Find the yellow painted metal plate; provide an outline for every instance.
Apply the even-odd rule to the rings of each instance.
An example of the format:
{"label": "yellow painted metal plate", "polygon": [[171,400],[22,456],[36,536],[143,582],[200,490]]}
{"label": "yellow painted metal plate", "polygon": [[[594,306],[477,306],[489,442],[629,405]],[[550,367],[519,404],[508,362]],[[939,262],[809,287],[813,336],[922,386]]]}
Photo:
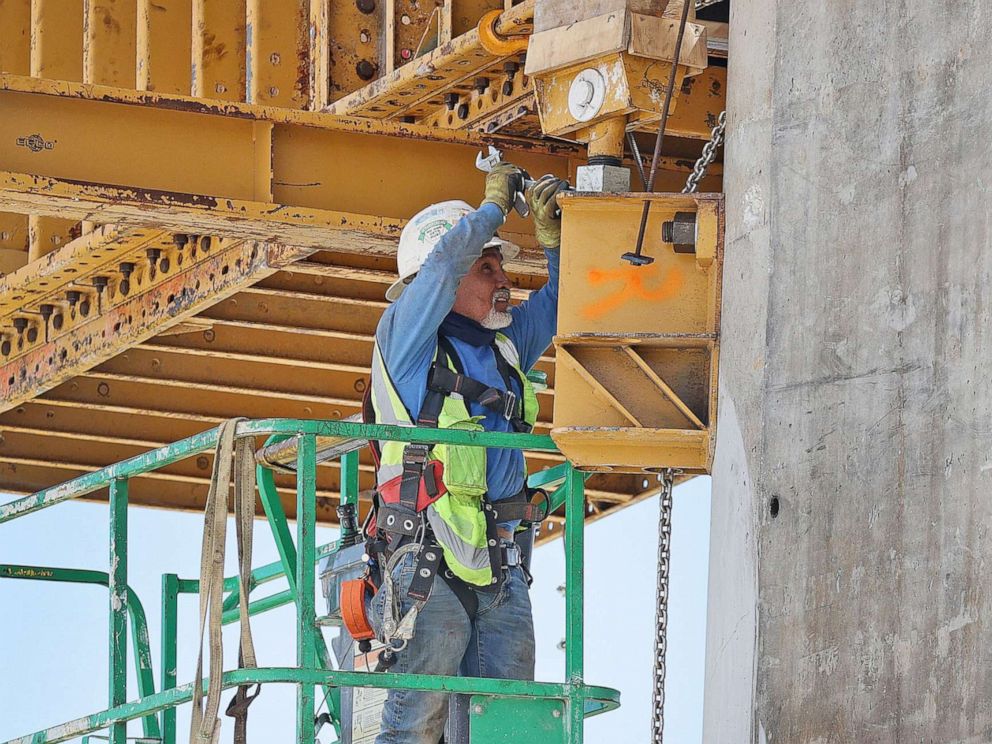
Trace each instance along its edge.
{"label": "yellow painted metal plate", "polygon": [[[564,454],[586,470],[638,472],[670,467],[693,472],[708,471],[714,432],[722,249],[722,196],[713,194],[591,195],[562,196],[563,230],[555,402],[552,435]],[[696,216],[695,253],[678,253],[662,239],[662,223],[673,219],[678,212]],[[644,199],[651,203],[643,253],[654,261],[641,267],[621,260],[620,253],[634,250]]]}

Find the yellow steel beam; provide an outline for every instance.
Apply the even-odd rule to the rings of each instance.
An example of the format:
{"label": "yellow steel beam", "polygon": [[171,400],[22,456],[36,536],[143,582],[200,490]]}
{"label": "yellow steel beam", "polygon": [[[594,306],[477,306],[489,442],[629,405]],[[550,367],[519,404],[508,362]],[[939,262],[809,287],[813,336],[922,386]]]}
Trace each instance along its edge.
{"label": "yellow steel beam", "polygon": [[[243,104],[221,104],[175,96],[0,75],[0,171],[4,171],[0,209],[92,220],[158,226],[178,232],[207,233],[363,253],[398,235],[404,220],[430,202],[454,198],[477,201],[485,178],[474,166],[475,150],[484,142],[494,142],[512,152],[507,156],[533,173],[568,175],[576,148],[565,145],[430,129],[413,125],[339,118],[319,113]],[[505,228],[510,237],[532,247],[529,224],[512,215]],[[42,147],[37,152],[16,142],[37,124]]]}
{"label": "yellow steel beam", "polygon": [[[83,2],[66,3],[62,0],[32,0],[31,5],[31,61],[30,74],[35,77],[79,81],[83,81]],[[33,260],[52,251],[68,242],[79,230],[77,222],[48,216],[30,215],[28,231],[30,245],[29,260]]]}
{"label": "yellow steel beam", "polygon": [[246,0],[193,0],[192,71],[192,94],[197,97],[233,101],[245,101],[246,89]]}
{"label": "yellow steel beam", "polygon": [[308,24],[310,9],[309,0],[286,0],[276,3],[266,0],[247,0],[248,73],[247,100],[256,103],[302,109],[308,108],[310,101],[309,79],[310,45]]}
{"label": "yellow steel beam", "polygon": [[[482,48],[476,28],[453,39],[448,43],[381,78],[333,104],[329,111],[343,115],[358,115],[379,118],[406,116],[421,117],[443,106],[443,94],[454,86],[463,84],[470,88],[474,78],[492,68],[499,69],[504,58],[492,55]],[[532,29],[534,0],[528,0],[503,14],[499,30],[509,33],[527,33]]]}
{"label": "yellow steel beam", "polygon": [[317,7],[311,11],[311,18],[318,12],[321,20],[313,20],[312,32],[320,42],[310,49],[316,63],[317,81],[323,87],[317,92],[323,96],[316,109],[322,109],[330,103],[366,85],[383,71],[384,53],[386,46],[383,21],[384,13],[375,3],[337,2],[330,0],[313,0]]}
{"label": "yellow steel beam", "polygon": [[[183,266],[153,277],[150,267],[141,272],[123,272],[105,290],[107,302],[115,303],[107,310],[82,317],[68,331],[51,330],[55,318],[38,320],[36,316],[25,316],[26,306],[19,309],[20,317],[31,320],[28,326],[9,338],[11,345],[9,355],[0,368],[0,410],[6,410],[112,357],[121,349],[146,339],[278,268],[286,261],[299,258],[299,251],[246,241],[220,242],[210,252],[187,260]],[[46,331],[38,329],[42,321]]]}
{"label": "yellow steel beam", "polygon": [[[0,274],[5,274],[22,265],[28,261],[28,222],[24,215],[5,212],[0,212]],[[23,254],[21,257],[15,254]]]}
{"label": "yellow steel beam", "polygon": [[23,307],[40,303],[74,288],[88,291],[83,284],[89,282],[92,275],[116,271],[117,263],[147,246],[161,247],[162,232],[158,230],[145,228],[124,228],[113,226],[104,226],[96,231],[74,241],[14,275],[0,279],[0,324],[7,324],[11,315]]}
{"label": "yellow steel beam", "polygon": [[135,0],[83,0],[83,81],[89,83],[134,88],[136,79],[136,29],[137,13]]}
{"label": "yellow steel beam", "polygon": [[62,0],[32,0],[30,28],[31,38],[31,65],[30,74],[36,77],[76,81],[83,81],[83,2],[66,3]]}
{"label": "yellow steel beam", "polygon": [[9,0],[0,3],[0,72],[19,74],[28,74],[30,67],[30,36],[31,0]]}
{"label": "yellow steel beam", "polygon": [[137,71],[136,87],[140,90],[145,90],[184,95],[191,94],[192,16],[192,0],[138,0],[136,38]]}
{"label": "yellow steel beam", "polygon": [[[502,130],[540,132],[535,114],[534,94],[529,78],[523,74],[523,62],[514,53],[494,54],[484,48],[475,27],[464,27],[464,19],[471,17],[484,6],[500,6],[483,1],[469,4],[468,12],[461,10],[462,26],[455,30],[456,38],[409,64],[404,65],[334,103],[328,110],[338,114],[411,120],[437,127],[495,132]],[[720,89],[719,102],[702,93],[674,122],[679,136],[708,140],[715,119],[724,108],[724,92]],[[500,18],[497,29],[504,34],[529,34],[532,28],[534,2],[524,2],[506,11]],[[504,64],[516,65],[520,68],[510,77]],[[716,68],[709,76],[725,77],[725,68]],[[680,96],[680,101],[689,98],[690,89]]]}

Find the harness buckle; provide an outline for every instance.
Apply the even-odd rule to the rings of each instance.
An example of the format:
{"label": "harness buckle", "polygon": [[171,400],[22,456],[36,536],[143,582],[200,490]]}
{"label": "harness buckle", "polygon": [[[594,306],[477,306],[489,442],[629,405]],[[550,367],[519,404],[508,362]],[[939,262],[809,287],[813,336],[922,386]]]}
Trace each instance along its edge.
{"label": "harness buckle", "polygon": [[505,420],[510,421],[515,418],[517,418],[517,407],[518,397],[513,391],[507,390],[503,395],[503,408],[502,415]]}
{"label": "harness buckle", "polygon": [[504,542],[501,546],[502,565],[508,568],[522,565],[522,552],[520,546],[514,542]]}
{"label": "harness buckle", "polygon": [[403,454],[403,465],[417,466],[422,471],[428,460],[429,452],[429,445],[421,443],[408,443],[404,449]]}

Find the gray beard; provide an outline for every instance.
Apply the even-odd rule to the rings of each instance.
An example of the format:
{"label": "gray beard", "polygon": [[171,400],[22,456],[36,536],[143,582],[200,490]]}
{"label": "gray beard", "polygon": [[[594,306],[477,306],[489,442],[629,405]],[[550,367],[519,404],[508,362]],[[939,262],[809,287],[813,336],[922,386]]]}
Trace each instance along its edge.
{"label": "gray beard", "polygon": [[500,330],[509,326],[512,322],[512,315],[508,312],[500,312],[495,310],[495,308],[491,308],[487,315],[480,321],[480,325],[484,328],[491,330]]}

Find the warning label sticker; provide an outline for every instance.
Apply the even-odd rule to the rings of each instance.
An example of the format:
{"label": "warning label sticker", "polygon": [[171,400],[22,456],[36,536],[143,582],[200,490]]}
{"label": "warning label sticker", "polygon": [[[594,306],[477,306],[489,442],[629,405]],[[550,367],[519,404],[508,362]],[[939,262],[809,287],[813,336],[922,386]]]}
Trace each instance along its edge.
{"label": "warning label sticker", "polygon": [[[352,744],[374,744],[375,737],[380,733],[382,711],[388,691],[384,689],[356,687],[353,692],[352,729]],[[359,671],[370,671],[375,668],[380,653],[385,645],[374,641],[371,650],[366,654],[361,653],[355,644],[354,670]]]}

